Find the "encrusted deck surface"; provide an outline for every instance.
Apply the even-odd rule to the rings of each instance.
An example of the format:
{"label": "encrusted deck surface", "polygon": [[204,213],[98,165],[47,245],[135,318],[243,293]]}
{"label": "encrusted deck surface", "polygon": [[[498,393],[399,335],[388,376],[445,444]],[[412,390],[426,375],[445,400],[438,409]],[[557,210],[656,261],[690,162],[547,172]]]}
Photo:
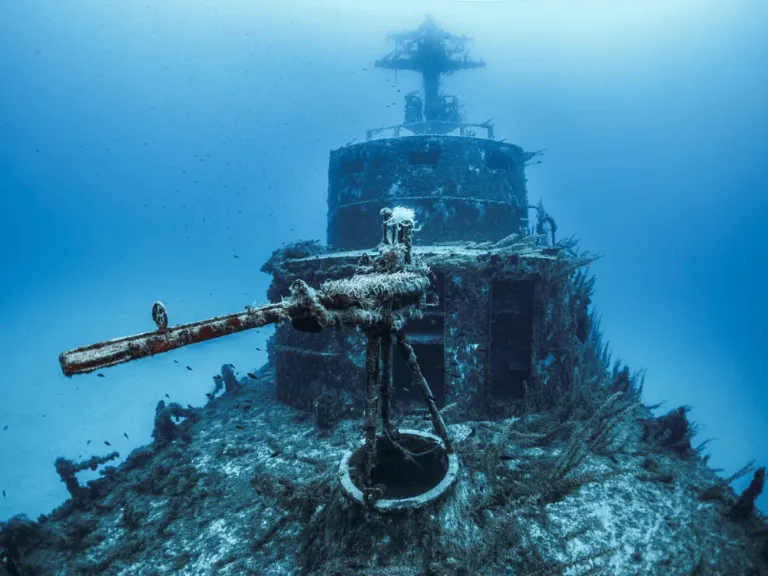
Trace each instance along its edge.
{"label": "encrusted deck surface", "polygon": [[[258,380],[217,398],[196,411],[198,421],[189,425],[189,444],[179,438],[161,448],[146,448],[131,455],[130,464],[111,471],[111,489],[77,509],[40,525],[31,523],[15,530],[18,538],[27,540],[18,563],[24,574],[183,575],[408,575],[595,574],[661,576],[699,574],[722,575],[764,574],[766,567],[759,557],[760,537],[747,534],[766,528],[755,519],[737,523],[724,514],[731,491],[724,490],[722,500],[702,501],[702,492],[719,481],[699,458],[684,460],[663,451],[652,454],[640,444],[631,420],[623,425],[624,449],[603,455],[589,454],[578,468],[566,473],[570,488],[553,493],[542,479],[571,447],[559,441],[547,446],[516,419],[499,422],[467,422],[450,426],[462,466],[455,488],[433,508],[401,518],[380,517],[348,502],[340,493],[336,473],[342,453],[360,439],[359,414],[328,431],[318,430],[312,417],[273,401],[270,368],[259,371]],[[399,425],[426,429],[427,422],[411,417]]]}

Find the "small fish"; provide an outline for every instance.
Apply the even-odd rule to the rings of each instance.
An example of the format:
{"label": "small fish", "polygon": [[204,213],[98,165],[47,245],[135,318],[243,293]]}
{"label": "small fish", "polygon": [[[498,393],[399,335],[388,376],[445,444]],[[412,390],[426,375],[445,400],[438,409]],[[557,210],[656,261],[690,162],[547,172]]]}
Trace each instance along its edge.
{"label": "small fish", "polygon": [[186,369],[190,371],[194,370],[189,366],[186,366]]}
{"label": "small fish", "polygon": [[234,258],[239,259],[239,256],[237,255],[233,255]]}
{"label": "small fish", "polygon": [[277,456],[281,453],[281,450],[275,450],[270,456],[270,458],[273,458]]}
{"label": "small fish", "polygon": [[191,410],[195,409],[194,408],[191,404],[187,404],[187,408]]}
{"label": "small fish", "polygon": [[179,361],[178,360],[174,360],[174,363],[179,364]]}
{"label": "small fish", "polygon": [[262,351],[262,349],[258,347],[256,347],[254,348],[258,351]]}
{"label": "small fish", "polygon": [[514,457],[514,456],[503,454],[499,456],[499,459],[503,461],[508,461],[516,459]]}
{"label": "small fish", "polygon": [[206,397],[210,400],[212,400],[214,399],[214,395],[210,393],[206,393]]}
{"label": "small fish", "polygon": [[106,441],[104,441],[104,444],[108,446],[111,446],[110,442]]}
{"label": "small fish", "polygon": [[258,380],[258,377],[252,373],[248,372],[247,375],[249,377],[255,380]]}
{"label": "small fish", "polygon": [[102,373],[97,373],[97,376],[102,378],[106,376]]}
{"label": "small fish", "polygon": [[170,399],[170,396],[166,393],[165,392],[165,397],[169,399]]}
{"label": "small fish", "polygon": [[91,441],[90,439],[89,439],[86,444],[86,445],[90,445]]}
{"label": "small fish", "polygon": [[2,491],[3,498],[6,499],[6,492],[4,488]]}
{"label": "small fish", "polygon": [[126,439],[129,439],[129,435],[128,437],[127,433],[124,432],[123,434]]}
{"label": "small fish", "polygon": [[238,424],[238,425],[235,426],[236,428],[240,430],[244,430],[245,429],[244,426]]}
{"label": "small fish", "polygon": [[6,431],[9,427],[9,425],[5,425],[3,428],[3,431]]}

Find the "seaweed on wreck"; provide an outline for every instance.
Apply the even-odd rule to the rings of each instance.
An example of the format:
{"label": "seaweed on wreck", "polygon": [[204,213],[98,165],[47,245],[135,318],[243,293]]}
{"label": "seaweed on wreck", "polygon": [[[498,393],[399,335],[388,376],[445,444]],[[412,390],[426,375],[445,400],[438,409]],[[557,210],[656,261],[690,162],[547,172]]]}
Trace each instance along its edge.
{"label": "seaweed on wreck", "polygon": [[[531,521],[547,524],[546,506],[563,499],[587,483],[603,482],[617,475],[630,473],[635,470],[616,465],[606,468],[582,467],[589,456],[603,456],[616,463],[615,455],[634,452],[640,444],[641,430],[637,425],[649,412],[640,401],[644,375],[642,371],[633,374],[621,361],[611,362],[610,347],[603,341],[598,317],[593,313],[588,317],[590,329],[584,343],[573,325],[561,328],[559,342],[567,344],[559,357],[559,370],[550,373],[549,387],[540,387],[533,398],[526,395],[525,409],[520,417],[510,420],[500,428],[480,425],[472,447],[461,456],[467,467],[482,469],[492,489],[479,497],[473,516],[486,535],[467,557],[468,574],[481,570],[513,568],[516,573],[533,574],[562,574],[566,569],[583,566],[588,574],[596,567],[594,560],[612,554],[608,546],[567,562],[554,560],[551,555],[538,549],[528,529]],[[581,272],[575,285],[581,293],[571,301],[589,302],[592,285]],[[562,318],[578,319],[578,314],[566,314]],[[590,530],[590,525],[584,525],[577,532]]]}
{"label": "seaweed on wreck", "polygon": [[192,408],[184,408],[180,404],[171,402],[167,406],[164,400],[160,400],[156,407],[154,425],[152,436],[155,446],[159,448],[177,439],[181,439],[185,442],[190,442],[190,430],[191,426],[198,418],[197,411]]}
{"label": "seaweed on wreck", "polygon": [[223,392],[226,394],[233,394],[242,388],[242,384],[236,377],[233,364],[224,364],[221,368],[221,373],[213,376],[214,384],[213,390],[205,395],[209,400],[213,400],[219,396]]}
{"label": "seaweed on wreck", "polygon": [[321,385],[314,404],[314,411],[315,421],[319,429],[324,430],[330,430],[339,422],[343,419],[351,417],[354,409],[354,404],[351,395],[344,390],[335,390]]}
{"label": "seaweed on wreck", "polygon": [[[632,425],[630,414],[634,403],[623,404],[618,397],[611,400],[598,414],[607,415],[612,409],[612,416],[605,418],[596,417],[573,427],[568,439],[559,443],[559,451],[541,451],[552,443],[552,424],[545,415],[536,418],[536,427],[526,418],[512,420],[500,429],[492,427],[478,433],[476,440],[465,449],[462,457],[470,468],[479,467],[489,482],[491,489],[476,493],[472,517],[484,535],[462,559],[465,574],[504,572],[541,575],[563,574],[566,570],[579,568],[581,574],[591,573],[596,560],[612,554],[615,550],[606,546],[571,558],[567,561],[560,560],[538,534],[551,532],[547,509],[548,505],[566,498],[587,483],[605,481],[614,476],[632,471],[618,467],[600,470],[581,466],[588,455],[588,448],[600,445],[611,446],[612,431]],[[595,526],[589,520],[570,532],[557,537],[563,546],[569,541],[593,530]]]}
{"label": "seaweed on wreck", "polygon": [[599,328],[599,318],[589,312],[594,290],[595,278],[587,269],[598,257],[588,252],[579,250],[577,238],[570,237],[552,246],[557,258],[540,266],[536,285],[538,309],[535,314],[542,320],[534,333],[535,364],[526,387],[525,412],[542,412],[566,405],[570,411],[591,415],[599,408],[608,393],[603,386],[609,374],[610,353],[607,344],[603,344]]}
{"label": "seaweed on wreck", "polygon": [[[591,453],[608,457],[625,449],[627,445],[638,441],[637,412],[641,407],[633,397],[621,392],[609,397],[592,417],[584,421],[561,423],[549,413],[513,419],[500,426],[495,423],[476,423],[474,435],[459,448],[466,475],[484,474],[489,489],[473,490],[467,503],[470,518],[482,533],[467,550],[458,544],[450,529],[437,523],[444,509],[456,504],[441,502],[431,509],[411,511],[405,516],[382,516],[351,505],[333,490],[310,518],[303,532],[300,556],[303,574],[315,576],[345,576],[355,574],[407,574],[462,575],[500,573],[511,570],[515,573],[545,575],[563,574],[566,570],[582,568],[582,574],[591,573],[598,560],[615,552],[611,547],[597,548],[566,561],[559,560],[536,536],[536,525],[548,531],[546,506],[565,498],[587,483],[605,481],[614,476],[632,471],[617,465],[600,469],[583,465]],[[594,529],[592,524],[586,523],[560,538],[564,543]],[[558,445],[558,450],[550,450],[552,444]]]}
{"label": "seaweed on wreck", "polygon": [[221,369],[221,374],[213,375],[214,387],[211,392],[206,394],[206,397],[210,400],[212,400],[224,390],[224,393],[232,394],[238,391],[242,387],[235,374],[233,365],[229,364],[224,364]]}
{"label": "seaweed on wreck", "polygon": [[[619,469],[597,474],[580,470],[581,466],[590,455],[610,456],[623,450],[627,442],[632,442],[634,414],[640,407],[638,403],[619,393],[608,398],[598,411],[588,420],[559,423],[554,414],[542,414],[532,418],[523,418],[510,421],[485,442],[485,446],[480,450],[483,460],[483,468],[494,489],[493,495],[487,506],[491,508],[516,503],[545,504],[560,500],[585,483],[605,479],[624,471]],[[544,456],[527,457],[525,449],[558,446],[560,447]]]}
{"label": "seaweed on wreck", "polygon": [[271,476],[262,464],[255,472],[251,480],[251,485],[255,493],[270,502],[274,502],[279,511],[276,518],[264,528],[258,524],[252,525],[251,545],[250,550],[253,555],[266,551],[266,544],[272,544],[269,554],[275,554],[274,542],[279,536],[280,531],[290,524],[302,525],[302,532],[306,534],[304,547],[308,546],[306,540],[310,538],[311,527],[316,526],[319,518],[327,517],[327,510],[338,497],[338,488],[334,487],[332,481],[335,477],[335,471],[322,471],[311,478],[299,481],[285,476]]}
{"label": "seaweed on wreck", "polygon": [[540,289],[547,293],[543,328],[538,332],[536,345],[539,361],[526,388],[523,413],[556,413],[560,422],[589,418],[598,412],[612,394],[625,394],[628,399],[639,402],[642,395],[645,373],[641,370],[633,373],[620,359],[613,360],[610,345],[602,335],[600,317],[594,310],[590,311],[595,279],[585,267],[596,258],[588,253],[577,251],[577,241],[570,237],[562,246],[570,256],[561,258],[543,274]]}
{"label": "seaweed on wreck", "polygon": [[[12,517],[8,522],[0,522],[0,548],[5,549],[10,563],[14,566],[23,567],[23,574],[48,573],[50,566],[49,561],[36,555],[36,559],[30,560],[25,557],[25,551],[48,546],[54,550],[65,550],[73,554],[98,544],[105,539],[98,529],[98,523],[95,517],[104,509],[103,500],[119,483],[119,468],[108,466],[101,470],[101,477],[81,485],[75,474],[85,470],[95,470],[104,464],[119,457],[117,451],[104,456],[95,456],[80,463],[61,457],[55,461],[56,470],[70,494],[70,498],[49,515],[41,515],[37,522],[31,521],[23,515]],[[85,515],[77,516],[72,513],[82,511]]]}
{"label": "seaweed on wreck", "polygon": [[746,489],[742,492],[737,501],[730,509],[729,514],[733,519],[743,519],[751,516],[755,509],[755,501],[762,493],[764,488],[766,472],[766,467],[761,467],[756,470],[750,483]]}
{"label": "seaweed on wreck", "polygon": [[383,574],[409,573],[406,567],[410,562],[420,567],[410,573],[425,574],[436,551],[434,546],[430,546],[436,525],[428,521],[429,511],[415,511],[409,514],[406,522],[401,522],[401,516],[383,516],[349,503],[335,487],[325,504],[307,523],[302,533],[299,559],[302,576],[345,576]]}
{"label": "seaweed on wreck", "polygon": [[696,450],[692,447],[691,440],[698,432],[697,426],[689,421],[687,415],[690,410],[690,406],[681,406],[659,417],[650,417],[644,421],[644,433],[643,440],[649,443],[653,450],[667,449],[684,458],[690,458],[700,453],[700,450]]}
{"label": "seaweed on wreck", "polygon": [[[94,456],[87,460],[77,462],[61,457],[55,460],[55,468],[57,473],[69,492],[75,506],[84,506],[95,497],[102,495],[105,482],[105,478],[90,482],[85,487],[81,486],[76,476],[81,471],[90,470],[95,471],[100,466],[119,457],[119,453],[115,451],[104,456]],[[101,471],[106,477],[114,473],[115,468],[106,468]]]}
{"label": "seaweed on wreck", "polygon": [[19,564],[22,556],[22,551],[39,545],[46,540],[46,528],[22,515],[18,515],[13,517],[6,522],[0,522],[0,550],[4,559],[5,567],[11,566],[18,572],[17,564]]}
{"label": "seaweed on wreck", "polygon": [[81,485],[77,478],[77,473],[87,470],[95,470],[120,456],[117,452],[77,462],[61,457],[54,462],[56,470],[71,497],[49,515],[42,515],[36,523],[21,515],[0,523],[0,548],[4,548],[8,557],[25,574],[49,573],[53,562],[46,553],[27,555],[36,548],[56,550],[75,556],[103,542],[107,536],[99,528],[99,517],[121,508],[118,525],[128,530],[130,534],[108,553],[99,559],[76,562],[76,572],[83,574],[103,574],[112,563],[132,557],[147,548],[148,544],[139,534],[147,515],[147,509],[133,499],[134,494],[162,495],[168,498],[168,505],[155,526],[161,534],[176,518],[190,510],[190,500],[197,493],[191,489],[198,483],[195,469],[185,464],[183,451],[171,447],[174,440],[189,442],[191,427],[200,418],[196,410],[173,403],[167,406],[160,400],[156,412],[152,444],[132,451],[121,465],[102,467],[100,477]]}

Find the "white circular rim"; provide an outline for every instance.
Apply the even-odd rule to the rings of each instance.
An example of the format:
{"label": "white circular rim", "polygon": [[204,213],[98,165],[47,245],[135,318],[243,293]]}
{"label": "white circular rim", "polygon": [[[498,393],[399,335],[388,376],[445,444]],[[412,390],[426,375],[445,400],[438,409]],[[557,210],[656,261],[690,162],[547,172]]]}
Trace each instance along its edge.
{"label": "white circular rim", "polygon": [[[447,453],[448,461],[448,466],[445,476],[436,486],[424,493],[413,497],[396,499],[390,498],[381,498],[375,501],[373,505],[368,507],[383,513],[405,510],[412,510],[424,507],[432,503],[442,496],[453,484],[456,480],[459,466],[458,455],[454,453]],[[341,461],[338,473],[343,492],[352,500],[362,506],[366,506],[363,493],[353,482],[351,478],[349,463],[355,452],[365,445],[365,441],[362,441],[357,448],[346,452]],[[445,445],[441,438],[432,433],[411,429],[403,429],[398,432],[403,435],[413,436],[434,441],[445,450]]]}

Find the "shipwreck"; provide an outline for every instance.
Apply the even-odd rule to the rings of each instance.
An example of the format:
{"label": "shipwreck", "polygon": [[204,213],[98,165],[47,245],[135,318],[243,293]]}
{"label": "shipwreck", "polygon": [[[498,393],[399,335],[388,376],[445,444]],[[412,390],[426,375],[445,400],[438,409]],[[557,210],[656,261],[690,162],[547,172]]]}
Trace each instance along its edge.
{"label": "shipwreck", "polygon": [[109,463],[117,453],[77,463],[59,458],[55,467],[73,498],[36,522],[18,516],[0,527],[0,574],[175,574],[459,575],[491,574],[762,574],[768,568],[768,528],[753,503],[762,490],[766,470],[747,466],[738,475],[754,473],[752,485],[739,496],[708,468],[703,448],[690,444],[696,430],[681,407],[659,417],[641,401],[642,375],[611,359],[592,305],[594,255],[580,250],[575,238],[558,238],[555,220],[541,204],[530,205],[525,170],[541,154],[495,138],[493,121],[466,122],[458,97],[442,93],[441,76],[486,66],[468,55],[468,37],[446,33],[430,18],[415,31],[391,35],[395,50],[375,63],[377,68],[421,73],[424,91],[405,94],[403,123],[369,130],[365,140],[329,153],[327,242],[297,242],[275,251],[262,270],[272,275],[268,304],[189,324],[169,325],[169,312],[160,301],[152,306],[153,330],[67,351],[58,359],[66,377],[86,373],[274,323],[267,365],[242,379],[226,364],[203,408],[158,403],[153,444],[135,451],[120,466],[104,468],[101,478],[81,486],[75,473]]}

